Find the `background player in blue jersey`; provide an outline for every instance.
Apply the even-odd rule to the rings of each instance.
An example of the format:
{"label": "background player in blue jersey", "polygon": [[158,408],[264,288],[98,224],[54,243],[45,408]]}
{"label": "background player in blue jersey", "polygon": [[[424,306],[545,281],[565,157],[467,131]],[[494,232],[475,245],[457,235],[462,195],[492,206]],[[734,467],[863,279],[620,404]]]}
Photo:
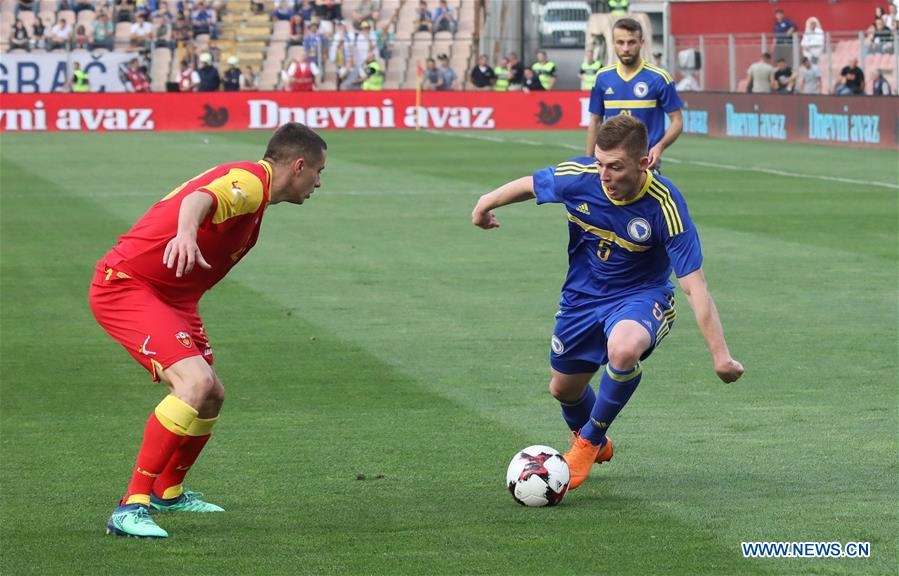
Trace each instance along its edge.
{"label": "background player in blue jersey", "polygon": [[[682,195],[670,180],[648,170],[647,129],[637,118],[616,115],[598,127],[593,156],[575,158],[508,183],[481,197],[472,213],[472,223],[484,229],[500,227],[492,209],[536,197],[538,203],[563,203],[567,209],[569,228],[569,266],[551,343],[551,372],[550,393],[561,402],[563,417],[575,436],[571,450],[565,456],[571,470],[572,490],[585,481],[593,464],[611,460],[614,449],[605,432],[636,389],[642,374],[640,361],[648,357],[672,327],[675,318],[674,289],[670,276],[673,270],[693,310],[712,357],[716,375],[725,382],[734,382],[743,375],[743,366],[731,357],[715,305],[704,278],[700,241]],[[590,384],[592,377],[604,365],[597,395]]]}
{"label": "background player in blue jersey", "polygon": [[[599,69],[591,92],[589,110],[591,114],[585,154],[592,157],[597,128],[603,121],[620,114],[636,116],[646,125],[648,132],[649,169],[658,169],[663,151],[673,144],[683,129],[682,102],[678,95],[672,78],[665,70],[653,65],[642,58],[641,53],[644,43],[642,27],[635,19],[621,18],[615,24],[613,30],[613,41],[618,63]],[[665,114],[670,118],[670,126],[665,130]]]}

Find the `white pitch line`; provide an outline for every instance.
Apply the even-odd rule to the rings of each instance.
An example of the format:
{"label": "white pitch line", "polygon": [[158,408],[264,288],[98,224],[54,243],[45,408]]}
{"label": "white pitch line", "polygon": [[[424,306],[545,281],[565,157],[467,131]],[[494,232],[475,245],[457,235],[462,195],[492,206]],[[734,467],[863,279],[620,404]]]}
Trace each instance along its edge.
{"label": "white pitch line", "polygon": [[[688,160],[665,156],[663,161],[675,164],[687,164],[726,170],[756,172],[774,175],[805,179],[812,179],[861,185],[875,186],[899,190],[899,184],[895,183],[820,175],[796,173],[757,166],[741,166],[693,160]],[[552,146],[581,151],[582,147],[569,144],[557,143],[544,143],[528,140],[505,139],[494,136],[483,136],[475,134],[467,134],[444,131],[427,130],[431,134],[496,142],[500,142],[538,146]]]}

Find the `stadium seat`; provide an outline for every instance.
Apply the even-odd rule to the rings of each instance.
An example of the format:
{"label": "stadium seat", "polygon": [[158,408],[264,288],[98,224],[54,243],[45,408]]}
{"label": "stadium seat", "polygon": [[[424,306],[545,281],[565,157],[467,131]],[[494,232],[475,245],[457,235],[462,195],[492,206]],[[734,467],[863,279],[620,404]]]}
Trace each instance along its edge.
{"label": "stadium seat", "polygon": [[45,34],[49,34],[49,30],[56,22],[56,16],[55,12],[45,11],[41,11],[38,15],[45,27]]}

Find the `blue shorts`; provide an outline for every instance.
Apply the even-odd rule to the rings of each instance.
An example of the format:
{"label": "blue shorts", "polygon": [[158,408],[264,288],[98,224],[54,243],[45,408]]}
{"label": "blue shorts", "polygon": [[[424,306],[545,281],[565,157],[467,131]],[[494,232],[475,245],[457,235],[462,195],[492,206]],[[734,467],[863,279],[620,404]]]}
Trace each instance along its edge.
{"label": "blue shorts", "polygon": [[592,373],[608,362],[607,349],[607,339],[614,326],[622,320],[633,320],[644,326],[651,337],[652,343],[641,359],[645,359],[668,333],[673,325],[676,315],[674,298],[668,290],[654,290],[628,297],[617,303],[606,305],[587,304],[572,308],[563,308],[556,316],[556,324],[552,338],[550,360],[552,368],[565,374]]}

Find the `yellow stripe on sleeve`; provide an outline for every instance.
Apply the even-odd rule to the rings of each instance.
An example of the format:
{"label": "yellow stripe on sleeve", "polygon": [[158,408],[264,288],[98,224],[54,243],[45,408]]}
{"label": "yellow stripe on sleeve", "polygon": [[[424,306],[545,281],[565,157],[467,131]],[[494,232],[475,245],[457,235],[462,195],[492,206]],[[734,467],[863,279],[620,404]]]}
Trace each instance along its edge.
{"label": "yellow stripe on sleeve", "polygon": [[676,204],[673,200],[669,191],[666,187],[656,180],[654,180],[652,185],[661,195],[666,201],[670,209],[675,222],[676,233],[680,233],[684,231],[683,222],[681,218]]}
{"label": "yellow stripe on sleeve", "polygon": [[666,83],[672,83],[672,77],[668,73],[668,72],[663,69],[650,64],[646,62],[645,68],[654,72],[662,76]]}

